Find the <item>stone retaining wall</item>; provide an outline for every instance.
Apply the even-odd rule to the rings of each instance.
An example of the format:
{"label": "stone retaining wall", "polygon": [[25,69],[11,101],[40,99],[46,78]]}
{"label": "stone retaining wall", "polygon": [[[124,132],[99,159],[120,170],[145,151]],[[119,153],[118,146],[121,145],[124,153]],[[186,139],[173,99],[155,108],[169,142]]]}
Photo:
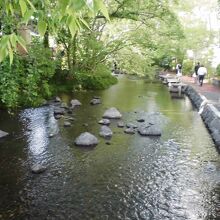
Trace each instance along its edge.
{"label": "stone retaining wall", "polygon": [[185,90],[185,94],[189,97],[198,110],[206,126],[210,132],[211,136],[213,139],[215,143],[218,150],[219,152],[220,150],[220,112],[216,109],[214,105],[209,103],[209,101],[203,96],[196,91],[193,87],[188,85]]}

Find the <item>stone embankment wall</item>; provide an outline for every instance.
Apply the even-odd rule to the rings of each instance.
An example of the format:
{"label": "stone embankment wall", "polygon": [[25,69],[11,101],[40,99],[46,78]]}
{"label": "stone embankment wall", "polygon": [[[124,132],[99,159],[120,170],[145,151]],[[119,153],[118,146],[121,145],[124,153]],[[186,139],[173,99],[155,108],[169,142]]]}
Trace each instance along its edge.
{"label": "stone embankment wall", "polygon": [[185,94],[190,98],[192,102],[196,107],[198,109],[199,113],[201,116],[213,139],[219,152],[220,152],[220,113],[217,108],[206,99],[207,98],[203,96],[196,91],[193,87],[188,85],[185,89]]}

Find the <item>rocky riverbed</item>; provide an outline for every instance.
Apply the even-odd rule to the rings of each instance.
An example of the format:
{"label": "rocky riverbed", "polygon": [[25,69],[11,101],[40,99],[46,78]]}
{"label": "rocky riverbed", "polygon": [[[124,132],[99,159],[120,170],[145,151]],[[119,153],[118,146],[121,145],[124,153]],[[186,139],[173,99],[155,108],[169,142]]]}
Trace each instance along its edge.
{"label": "rocky riverbed", "polygon": [[[62,94],[47,105],[39,108],[26,109],[13,115],[1,111],[0,118],[1,129],[10,135],[0,139],[0,194],[0,219],[127,219],[219,219],[220,171],[220,159],[213,142],[200,116],[187,97],[183,99],[172,99],[166,87],[160,84],[147,84],[142,80],[119,78],[119,83],[107,90],[96,92],[81,92],[70,95]],[[113,108],[118,110],[117,117],[106,119],[105,112]],[[86,147],[87,141],[85,135],[91,139],[93,144]],[[98,98],[100,102],[95,104],[91,101]],[[84,144],[78,144],[80,135]]]}

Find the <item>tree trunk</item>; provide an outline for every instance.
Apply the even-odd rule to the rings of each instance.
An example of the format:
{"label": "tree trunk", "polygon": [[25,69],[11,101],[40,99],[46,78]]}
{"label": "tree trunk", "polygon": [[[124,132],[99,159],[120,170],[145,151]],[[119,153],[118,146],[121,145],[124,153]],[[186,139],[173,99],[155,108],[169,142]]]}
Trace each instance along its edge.
{"label": "tree trunk", "polygon": [[49,48],[49,36],[48,27],[44,35],[44,41],[43,39],[44,46],[45,48]]}
{"label": "tree trunk", "polygon": [[76,32],[76,34],[74,36],[72,43],[72,48],[71,46],[72,50],[72,64],[73,70],[74,72],[73,73],[76,71],[76,67],[77,61],[76,62],[77,57],[76,59],[77,45],[77,38],[78,32]]}

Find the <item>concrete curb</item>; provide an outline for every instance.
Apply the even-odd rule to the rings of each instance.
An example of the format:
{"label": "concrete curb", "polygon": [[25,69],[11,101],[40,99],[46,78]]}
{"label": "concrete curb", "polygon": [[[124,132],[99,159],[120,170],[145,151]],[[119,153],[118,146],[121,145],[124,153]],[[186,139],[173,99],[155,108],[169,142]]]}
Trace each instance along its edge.
{"label": "concrete curb", "polygon": [[208,99],[196,91],[192,86],[188,85],[187,86],[184,92],[190,99],[197,109],[210,133],[212,138],[214,141],[219,152],[220,152],[220,113],[214,105],[210,103]]}

